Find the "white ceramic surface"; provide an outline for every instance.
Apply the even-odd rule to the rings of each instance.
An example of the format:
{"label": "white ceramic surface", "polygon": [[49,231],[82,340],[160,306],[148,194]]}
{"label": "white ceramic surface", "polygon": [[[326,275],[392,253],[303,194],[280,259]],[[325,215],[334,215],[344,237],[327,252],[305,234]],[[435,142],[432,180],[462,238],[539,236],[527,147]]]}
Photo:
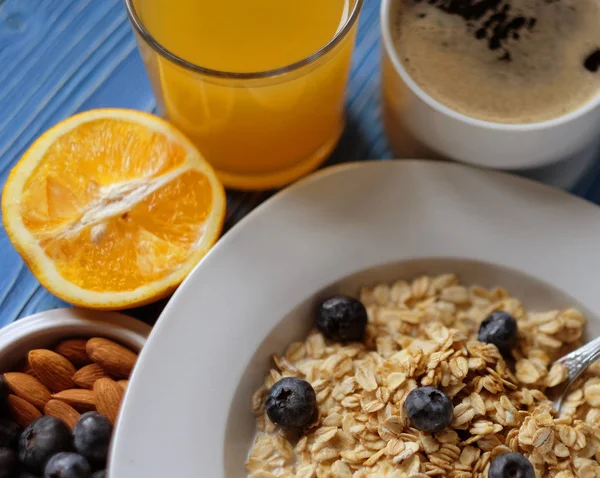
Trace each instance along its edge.
{"label": "white ceramic surface", "polygon": [[41,312],[19,320],[8,325],[0,330],[0,372],[10,370],[11,366],[25,357],[28,351],[37,348],[50,347],[67,338],[88,337],[99,336],[112,339],[137,351],[142,348],[151,330],[149,325],[125,315],[113,312],[96,311],[74,308],[63,308]]}
{"label": "white ceramic surface", "polygon": [[404,69],[394,47],[391,27],[393,20],[391,13],[397,0],[383,0],[381,6],[382,60],[382,96],[385,127],[393,149],[397,156],[403,158],[422,158],[443,157],[481,166],[512,170],[533,168],[569,160],[576,161],[593,150],[598,150],[600,131],[600,95],[573,112],[549,121],[527,124],[502,124],[478,120],[456,112],[437,101],[423,91]]}
{"label": "white ceramic surface", "polygon": [[[600,208],[548,187],[504,174],[468,168],[457,164],[417,161],[382,161],[329,168],[298,183],[266,202],[223,237],[178,290],[154,328],[133,375],[114,441],[110,478],[245,478],[243,465],[254,431],[254,418],[250,410],[250,398],[268,369],[270,353],[281,352],[290,341],[301,339],[313,323],[312,309],[320,298],[335,291],[354,294],[360,285],[424,274],[456,271],[465,282],[505,286],[530,307],[537,310],[576,305],[587,311],[600,311],[597,277],[600,266]],[[591,313],[590,334],[600,335],[600,321]]]}

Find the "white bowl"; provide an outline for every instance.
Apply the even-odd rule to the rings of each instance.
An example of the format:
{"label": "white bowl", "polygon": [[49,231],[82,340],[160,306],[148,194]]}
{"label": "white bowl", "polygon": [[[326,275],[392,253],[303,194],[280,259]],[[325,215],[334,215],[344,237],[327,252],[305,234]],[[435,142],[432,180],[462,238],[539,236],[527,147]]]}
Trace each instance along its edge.
{"label": "white bowl", "polygon": [[173,297],[152,332],[135,368],[116,433],[109,475],[113,478],[246,478],[244,463],[256,425],[250,409],[250,396],[262,382],[273,352],[281,352],[289,342],[301,338],[313,324],[312,309],[320,298],[335,291],[356,294],[358,286],[426,273],[457,272],[466,283],[476,282],[486,286],[503,285],[533,310],[577,305],[590,317],[590,333],[600,336],[600,320],[589,311],[600,311],[597,277],[600,266],[600,210],[589,203],[544,186],[523,179],[447,163],[394,161],[346,165],[325,170],[274,196],[229,232],[210,252]]}
{"label": "white bowl", "polygon": [[38,348],[53,347],[58,344],[61,340],[69,338],[80,338],[103,337],[114,340],[128,347],[137,352],[142,348],[151,330],[151,326],[125,315],[113,312],[105,312],[80,309],[63,308],[38,313],[16,321],[0,330],[0,372],[8,371],[17,363],[25,357],[28,351]]}

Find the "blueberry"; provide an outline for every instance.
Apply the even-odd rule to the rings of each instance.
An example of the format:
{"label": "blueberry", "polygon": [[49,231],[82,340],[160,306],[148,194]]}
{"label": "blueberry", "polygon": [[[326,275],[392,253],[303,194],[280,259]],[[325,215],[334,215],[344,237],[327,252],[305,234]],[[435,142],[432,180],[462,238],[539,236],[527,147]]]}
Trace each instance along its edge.
{"label": "blueberry", "polygon": [[309,383],[301,379],[290,377],[285,377],[274,384],[269,391],[266,400],[266,411],[269,418],[272,422],[286,428],[301,428],[311,423],[315,417],[317,411],[316,396],[315,391]]}
{"label": "blueberry", "polygon": [[517,452],[510,452],[499,455],[492,461],[488,474],[488,478],[535,478],[535,474],[533,466],[525,456]]}
{"label": "blueberry", "polygon": [[427,386],[413,389],[408,395],[405,402],[405,412],[410,421],[411,425],[418,430],[429,433],[437,433],[449,426],[453,418],[453,404],[449,397],[444,393],[434,387]]}
{"label": "blueberry", "polygon": [[90,465],[84,457],[78,454],[69,452],[62,452],[53,456],[48,462],[45,468],[44,478],[91,478],[92,474]]}
{"label": "blueberry", "polygon": [[21,432],[21,427],[11,420],[7,418],[0,418],[0,447],[16,448],[18,444],[18,439]]}
{"label": "blueberry", "polygon": [[13,450],[9,448],[2,447],[0,450],[0,478],[9,478],[16,471],[18,464],[17,456]]}
{"label": "blueberry", "polygon": [[75,449],[91,463],[95,466],[102,466],[106,463],[110,441],[112,433],[112,426],[105,416],[97,412],[87,412],[80,417],[76,424],[73,432]]}
{"label": "blueberry", "polygon": [[496,345],[500,352],[504,354],[508,352],[514,343],[517,335],[517,323],[513,316],[506,312],[502,311],[494,312],[483,320],[480,325],[478,336],[479,341]]}
{"label": "blueberry", "polygon": [[28,469],[34,472],[41,472],[49,459],[54,455],[60,452],[71,450],[72,446],[72,433],[64,422],[54,417],[48,416],[43,416],[33,422],[24,430],[19,439],[19,459]]}
{"label": "blueberry", "polygon": [[6,400],[10,392],[10,389],[4,377],[5,376],[0,375],[0,403],[4,403]]}
{"label": "blueberry", "polygon": [[105,470],[99,470],[101,471],[96,471],[92,476],[92,478],[106,478],[107,475]]}
{"label": "blueberry", "polygon": [[361,341],[364,336],[367,323],[367,312],[363,304],[356,299],[348,296],[338,295],[325,300],[319,306],[317,316],[316,325],[320,332],[328,339],[340,342]]}

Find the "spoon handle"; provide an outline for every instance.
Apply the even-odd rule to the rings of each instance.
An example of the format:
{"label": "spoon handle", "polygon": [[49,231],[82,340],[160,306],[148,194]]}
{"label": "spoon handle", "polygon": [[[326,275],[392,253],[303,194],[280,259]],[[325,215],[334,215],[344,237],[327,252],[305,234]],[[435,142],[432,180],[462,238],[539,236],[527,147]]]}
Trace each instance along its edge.
{"label": "spoon handle", "polygon": [[590,365],[600,357],[600,336],[590,342],[557,360],[555,363],[563,364],[567,368],[568,378],[564,384],[559,387],[557,399],[553,403],[554,408],[560,413],[563,402],[572,384],[581,374]]}
{"label": "spoon handle", "polygon": [[568,381],[571,382],[577,379],[583,371],[600,357],[600,336],[590,342],[555,361],[566,366],[568,373]]}

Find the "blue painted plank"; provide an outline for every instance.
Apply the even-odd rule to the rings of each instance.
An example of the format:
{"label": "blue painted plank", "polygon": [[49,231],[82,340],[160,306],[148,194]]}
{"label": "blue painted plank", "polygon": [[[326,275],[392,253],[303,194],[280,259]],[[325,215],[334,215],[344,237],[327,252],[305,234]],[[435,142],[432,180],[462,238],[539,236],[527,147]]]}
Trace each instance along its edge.
{"label": "blue painted plank", "polygon": [[[145,73],[143,63],[138,50],[135,48],[127,54],[106,79],[79,107],[77,111],[82,111],[97,108],[116,107],[129,108],[152,112],[155,107],[155,100],[151,90],[149,81]],[[119,91],[119,95],[115,95],[115,91]]]}

